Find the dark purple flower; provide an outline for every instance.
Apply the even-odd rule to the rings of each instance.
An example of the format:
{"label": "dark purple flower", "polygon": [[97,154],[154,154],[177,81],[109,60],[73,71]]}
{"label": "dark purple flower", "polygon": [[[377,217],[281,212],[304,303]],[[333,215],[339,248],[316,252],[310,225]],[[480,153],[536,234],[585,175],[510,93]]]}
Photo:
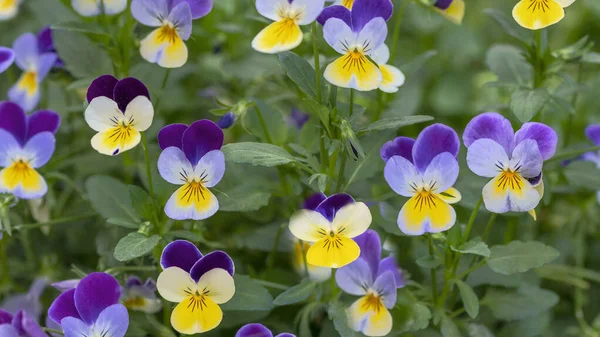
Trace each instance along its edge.
{"label": "dark purple flower", "polygon": [[[249,324],[244,326],[236,333],[235,337],[273,337],[273,335],[269,329],[262,325],[257,323]],[[287,333],[282,333],[274,337],[295,337],[293,334]]]}
{"label": "dark purple flower", "polygon": [[231,112],[228,112],[219,119],[216,124],[222,129],[227,129],[231,127],[235,123],[236,117],[234,113],[230,111]]}
{"label": "dark purple flower", "polygon": [[25,311],[18,311],[14,316],[8,312],[0,309],[0,336],[3,337],[49,337],[48,336],[39,325],[36,320]]}
{"label": "dark purple flower", "polygon": [[349,195],[344,193],[335,194],[327,197],[322,193],[316,193],[309,197],[305,202],[303,208],[315,211],[321,213],[327,220],[331,222],[334,218],[337,212],[343,207],[356,201]]}

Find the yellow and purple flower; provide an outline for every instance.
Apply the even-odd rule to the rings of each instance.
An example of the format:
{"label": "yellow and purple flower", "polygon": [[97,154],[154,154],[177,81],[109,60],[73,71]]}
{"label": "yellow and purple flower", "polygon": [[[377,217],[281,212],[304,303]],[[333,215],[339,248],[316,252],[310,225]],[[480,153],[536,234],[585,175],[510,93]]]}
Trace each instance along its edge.
{"label": "yellow and purple flower", "polygon": [[126,9],[127,5],[127,0],[71,0],[72,7],[76,12],[85,17],[91,17],[100,15],[103,12],[108,15],[114,15],[118,14],[122,12]]}
{"label": "yellow and purple flower", "polygon": [[12,49],[5,47],[1,47],[0,45],[0,73],[2,73],[8,69],[13,63],[15,59],[15,54]]}
{"label": "yellow and purple flower", "polygon": [[48,336],[33,317],[25,311],[21,310],[17,312],[14,316],[5,310],[0,309],[0,336],[5,337],[48,337]]}
{"label": "yellow and purple flower", "polygon": [[312,206],[305,205],[305,209],[296,212],[289,221],[289,229],[295,237],[306,242],[313,243],[307,251],[307,263],[319,267],[340,268],[356,260],[360,254],[360,248],[352,239],[364,233],[371,224],[372,218],[369,208],[363,202],[355,202],[353,198],[347,194],[340,193],[327,197],[315,198]]}
{"label": "yellow and purple flower", "polygon": [[[600,146],[600,124],[593,124],[586,127],[585,134],[590,141],[596,146]],[[594,163],[600,170],[600,151],[591,152],[585,153],[582,157],[583,160],[588,161]],[[599,204],[600,202],[600,191],[597,191],[597,198]]]}
{"label": "yellow and purple flower", "polygon": [[324,8],[324,0],[256,0],[256,10],[263,16],[275,22],[263,29],[252,41],[252,47],[257,51],[264,53],[272,54],[290,50],[295,48],[302,42],[303,34],[300,26],[310,24],[314,22]]}
{"label": "yellow and purple flower", "polygon": [[460,192],[453,187],[458,177],[459,171],[459,165],[456,158],[460,148],[459,137],[453,129],[442,124],[434,124],[424,129],[415,140],[407,137],[399,137],[383,145],[381,149],[381,157],[386,163],[384,171],[385,178],[391,188],[400,195],[411,198],[403,206],[398,216],[397,222],[400,229],[405,235],[421,235],[425,233],[436,233],[448,230],[456,223],[456,213],[451,204],[459,202],[462,198]]}
{"label": "yellow and purple flower", "polygon": [[125,306],[127,308],[131,310],[144,312],[150,314],[156,313],[162,309],[162,301],[156,297],[156,282],[149,277],[143,284],[139,278],[135,276],[131,276],[127,280],[121,296],[121,301]]}
{"label": "yellow and purple flower", "polygon": [[565,15],[564,9],[576,1],[574,0],[520,0],[513,9],[512,14],[516,22],[523,27],[532,30],[538,30],[547,27],[556,23],[563,19]]}
{"label": "yellow and purple flower", "polygon": [[556,132],[550,127],[544,124],[532,122],[526,123],[515,134],[509,120],[497,113],[484,113],[472,119],[467,126],[463,135],[463,140],[468,149],[467,156],[467,163],[472,172],[482,177],[493,178],[483,189],[483,200],[487,209],[491,212],[497,213],[516,212],[530,212],[538,205],[541,199],[543,189],[542,170],[543,162],[553,156],[555,152],[558,138]]}
{"label": "yellow and purple flower", "polygon": [[437,0],[433,6],[444,16],[451,21],[457,24],[461,24],[463,20],[465,12],[465,5],[464,0]]}
{"label": "yellow and purple flower", "polygon": [[165,127],[158,133],[158,141],[162,151],[158,161],[158,170],[162,177],[169,183],[182,186],[170,197],[165,207],[165,214],[173,220],[202,220],[210,217],[218,211],[219,205],[217,198],[209,189],[217,185],[224,175],[225,169],[225,163],[224,154],[220,150],[223,144],[224,135],[222,130],[214,122],[207,120],[201,120],[193,123],[189,126],[182,124],[173,124]]}
{"label": "yellow and purple flower", "polygon": [[9,20],[15,17],[18,13],[19,7],[23,0],[0,0],[0,21],[4,21]]}
{"label": "yellow and purple flower", "polygon": [[378,234],[374,230],[369,230],[355,239],[361,250],[360,257],[349,265],[339,269],[335,276],[337,284],[344,292],[361,297],[353,303],[347,311],[350,326],[353,330],[361,332],[367,336],[385,336],[391,331],[393,323],[392,317],[388,309],[395,307],[397,290],[405,286],[405,281],[400,270],[393,257],[381,258],[381,242]]}
{"label": "yellow and purple flower", "polygon": [[386,21],[392,16],[393,6],[390,0],[355,0],[351,11],[343,6],[330,6],[323,10],[317,20],[323,25],[323,36],[330,46],[343,56],[328,65],[323,75],[327,81],[339,87],[355,89],[361,91],[368,91],[377,89],[381,86],[384,79],[378,65],[370,60],[379,48],[383,46],[388,32]]}
{"label": "yellow and purple flower", "polygon": [[138,145],[141,139],[141,132],[145,131],[151,126],[154,115],[154,110],[148,90],[142,82],[134,78],[126,78],[121,81],[110,75],[104,75],[94,80],[88,89],[87,96],[88,106],[85,111],[85,120],[92,129],[98,132],[91,140],[92,147],[101,154],[114,156],[131,149]]}
{"label": "yellow and purple flower", "polygon": [[[249,324],[244,326],[236,333],[235,337],[273,337],[272,333],[269,329],[262,325],[257,323]],[[281,333],[274,337],[295,337],[295,335],[288,333]]]}
{"label": "yellow and purple flower", "polygon": [[75,288],[68,290],[57,297],[49,308],[48,315],[54,322],[59,323],[66,337],[97,336],[124,337],[129,325],[128,311],[124,305],[118,303],[121,295],[121,288],[118,282],[113,276],[106,273],[95,272],[89,274],[81,280]]}
{"label": "yellow and purple flower", "polygon": [[179,240],[171,242],[164,248],[161,258],[161,265],[163,269],[157,280],[157,287],[161,296],[169,302],[178,303],[171,315],[171,323],[174,329],[180,333],[190,335],[209,331],[217,327],[223,319],[223,313],[219,306],[229,301],[235,293],[235,286],[233,277],[234,271],[234,265],[232,260],[225,252],[215,251],[203,256],[196,246],[189,241]]}
{"label": "yellow and purple flower", "polygon": [[0,172],[0,193],[10,193],[21,199],[34,199],[42,197],[47,191],[47,185],[44,179],[36,170],[46,164],[54,154],[56,140],[54,135],[60,124],[60,118],[58,114],[52,111],[46,110],[39,111],[29,116],[17,104],[10,102],[1,102],[0,107],[0,167],[4,167]]}
{"label": "yellow and purple flower", "polygon": [[190,38],[192,31],[192,21],[205,16],[212,10],[214,0],[133,0],[131,4],[131,11],[134,18],[143,25],[157,28],[141,41],[140,52],[142,57],[149,62],[156,63],[163,68],[177,68],[182,66],[186,63],[188,56],[188,49],[184,42]]}

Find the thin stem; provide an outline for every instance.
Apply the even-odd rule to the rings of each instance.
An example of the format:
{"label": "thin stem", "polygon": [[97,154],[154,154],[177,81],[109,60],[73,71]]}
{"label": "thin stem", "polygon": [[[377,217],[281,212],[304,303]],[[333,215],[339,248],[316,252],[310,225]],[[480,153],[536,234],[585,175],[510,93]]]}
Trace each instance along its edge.
{"label": "thin stem", "polygon": [[350,100],[349,105],[350,103],[349,112],[349,113],[350,118],[353,114],[354,110],[354,98],[355,94],[354,89],[351,88],[350,91]]}
{"label": "thin stem", "polygon": [[320,131],[319,137],[320,139],[320,144],[319,142],[320,149],[320,153],[321,165],[323,173],[325,173],[328,167],[328,157],[327,152],[325,146],[325,134],[323,126],[319,131]]}
{"label": "thin stem", "polygon": [[155,114],[159,111],[160,103],[162,98],[164,94],[164,91],[170,75],[171,69],[172,68],[167,68],[164,75],[162,83],[160,92],[158,97],[154,106]]}
{"label": "thin stem", "polygon": [[463,235],[462,240],[462,244],[466,243],[468,240],[471,231],[475,221],[476,217],[483,202],[483,196],[481,196],[478,201],[469,218],[465,232]]}
{"label": "thin stem", "polygon": [[141,135],[142,145],[144,153],[146,168],[146,172],[148,181],[150,197],[154,200],[154,191],[152,173],[151,168],[151,164],[149,155],[147,138],[145,132],[142,132]]}
{"label": "thin stem", "polygon": [[517,230],[519,222],[519,217],[509,218],[508,223],[504,237],[504,243],[507,244],[514,240],[514,239],[517,235]]}
{"label": "thin stem", "polygon": [[312,23],[313,48],[315,68],[317,100],[320,105],[322,102],[321,78],[320,66],[319,53],[318,45],[317,30],[317,25],[316,21]]}
{"label": "thin stem", "polygon": [[284,291],[289,289],[290,287],[288,286],[272,282],[259,279],[254,279],[256,282],[265,286],[273,289],[284,290]]}
{"label": "thin stem", "polygon": [[497,214],[493,212],[486,226],[482,237],[482,241],[485,242],[486,242],[487,239],[491,230],[493,223],[494,223],[497,216]]}
{"label": "thin stem", "polygon": [[157,270],[157,266],[116,266],[118,267],[113,267],[106,270],[105,269],[105,273],[116,275],[121,273],[124,272],[153,272]]}
{"label": "thin stem", "polygon": [[267,142],[272,144],[273,142],[267,126],[265,120],[261,111],[257,105],[254,106],[256,112],[259,119],[260,124],[263,130]]}
{"label": "thin stem", "polygon": [[460,279],[462,279],[467,276],[472,272],[477,269],[483,266],[487,263],[487,260],[485,259],[472,266],[467,270],[455,278]]}
{"label": "thin stem", "polygon": [[[571,103],[572,107],[573,105],[574,112],[569,114],[567,123],[567,127],[565,130],[572,130],[573,121],[577,111],[576,107],[579,93],[579,88],[577,88],[573,95]],[[578,86],[582,80],[583,68],[583,63],[580,63],[577,68],[577,75],[576,82]],[[571,132],[567,132],[565,136],[565,146],[569,145],[571,141]]]}
{"label": "thin stem", "polygon": [[392,47],[390,51],[390,60],[392,61],[395,59],[397,48],[401,27],[403,16],[406,6],[409,1],[401,1],[401,4],[396,17],[396,23],[394,27],[393,35],[392,40]]}
{"label": "thin stem", "polygon": [[563,160],[570,159],[577,157],[588,152],[591,152],[600,151],[600,146],[593,146],[595,147],[591,147],[580,149],[576,149],[571,151],[560,153],[551,158],[546,161],[546,163],[550,162]]}
{"label": "thin stem", "polygon": [[2,272],[1,275],[2,275],[0,279],[0,285],[4,285],[10,282],[8,266],[8,256],[7,252],[9,237],[8,235],[4,235],[4,236],[0,241],[0,267]]}
{"label": "thin stem", "polygon": [[95,217],[98,215],[95,213],[88,213],[81,215],[61,218],[42,223],[37,223],[17,225],[12,228],[16,230],[21,230],[30,229],[59,224],[77,221]]}
{"label": "thin stem", "polygon": [[[430,268],[432,283],[432,293],[433,303],[436,303],[438,299],[437,288],[437,270],[434,268]],[[429,253],[433,259],[435,255],[434,250],[433,239],[431,233],[426,236],[428,237],[428,241]]]}
{"label": "thin stem", "polygon": [[534,78],[534,88],[540,87],[543,81],[542,56],[542,37],[541,39],[542,29],[534,31],[534,36],[536,47],[535,71]]}
{"label": "thin stem", "polygon": [[337,296],[338,290],[335,278],[336,270],[337,269],[333,268],[331,270],[331,276],[330,280],[331,286],[331,299],[333,299]]}
{"label": "thin stem", "polygon": [[344,151],[341,155],[342,157],[338,173],[336,191],[338,194],[341,190],[342,185],[344,184],[345,178],[345,169],[348,156]]}

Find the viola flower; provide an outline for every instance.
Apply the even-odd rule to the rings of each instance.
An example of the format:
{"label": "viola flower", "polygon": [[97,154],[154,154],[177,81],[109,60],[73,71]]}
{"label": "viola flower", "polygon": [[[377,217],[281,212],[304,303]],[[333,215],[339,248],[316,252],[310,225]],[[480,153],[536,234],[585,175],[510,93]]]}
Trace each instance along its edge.
{"label": "viola flower", "polygon": [[465,12],[465,5],[464,0],[437,0],[434,6],[441,14],[451,21],[457,24],[461,24],[463,20]]}
{"label": "viola flower", "polygon": [[11,314],[16,314],[20,311],[23,311],[38,321],[42,313],[42,304],[40,298],[48,283],[48,279],[41,277],[43,278],[36,278],[30,287],[27,293],[14,295],[6,297],[0,305],[0,308]]}
{"label": "viola flower", "polygon": [[131,77],[119,80],[110,75],[103,75],[93,81],[87,91],[87,100],[89,104],[85,111],[85,120],[92,129],[98,132],[91,140],[92,147],[101,154],[114,156],[131,149],[138,145],[141,139],[141,132],[145,131],[151,126],[154,115],[154,110],[147,87],[140,81]]}
{"label": "viola flower", "polygon": [[393,257],[381,258],[381,242],[378,234],[374,230],[369,230],[355,239],[361,249],[360,257],[349,265],[338,270],[336,274],[336,283],[344,292],[361,297],[352,304],[348,310],[349,325],[353,330],[361,332],[367,336],[385,336],[391,331],[393,323],[391,313],[387,310],[395,307],[397,290],[405,286],[405,282],[399,269]]}
{"label": "viola flower", "polygon": [[216,123],[221,129],[228,129],[228,128],[232,127],[236,120],[236,116],[233,112],[229,111],[219,119]]}
{"label": "viola flower", "polygon": [[355,0],[351,11],[343,6],[331,6],[326,8],[318,18],[319,22],[324,25],[323,30],[324,37],[330,46],[343,55],[327,66],[324,76],[327,81],[339,87],[355,89],[361,91],[375,90],[381,86],[383,80],[383,76],[377,65],[369,59],[384,43],[388,32],[386,22],[391,17],[393,10],[393,6],[390,0]]}
{"label": "viola flower", "polygon": [[458,178],[459,166],[457,159],[460,143],[458,136],[452,128],[442,124],[435,124],[425,128],[419,135],[416,140],[406,137],[399,137],[383,145],[380,152],[382,158],[386,163],[384,171],[385,178],[391,188],[400,195],[410,198],[403,206],[398,216],[397,222],[400,229],[404,234],[416,236],[426,233],[438,233],[449,229],[456,223],[456,213],[451,205],[460,201],[462,197],[459,191],[452,187]]}
{"label": "viola flower", "polygon": [[217,185],[224,175],[225,169],[225,162],[224,155],[220,150],[223,144],[224,135],[222,130],[213,122],[208,120],[201,120],[193,123],[189,127],[183,124],[173,124],[165,127],[158,133],[158,142],[163,151],[159,157],[158,164],[159,173],[169,183],[182,186],[172,194],[165,207],[165,214],[173,220],[184,220],[188,219],[199,220],[209,218],[219,210],[219,204],[217,198],[209,189]]}
{"label": "viola flower", "polygon": [[108,15],[113,15],[118,14],[122,12],[126,9],[127,5],[127,0],[71,0],[72,7],[76,12],[85,17],[91,17],[100,15],[104,8],[104,13]]}
{"label": "viola flower", "polygon": [[44,179],[36,170],[46,164],[54,154],[56,140],[54,135],[60,124],[60,118],[58,114],[52,111],[46,110],[39,111],[29,116],[17,104],[10,102],[1,102],[0,107],[0,167],[4,167],[0,172],[0,193],[10,193],[21,199],[34,199],[42,197],[47,191],[47,185]]}
{"label": "viola flower", "polygon": [[554,24],[560,21],[564,18],[565,14],[564,8],[569,6],[576,1],[574,0],[520,0],[513,9],[512,14],[516,22],[523,27],[532,30],[538,30]]}
{"label": "viola flower", "polygon": [[2,73],[8,69],[13,63],[15,59],[15,54],[12,49],[5,47],[1,47],[0,45],[0,73]]}
{"label": "viola flower", "polygon": [[15,54],[15,61],[17,65],[23,72],[17,83],[10,88],[8,94],[8,98],[12,101],[18,104],[27,112],[33,110],[39,102],[40,96],[40,85],[56,62],[57,58],[57,54],[53,52],[41,52],[38,45],[38,39],[33,33],[25,33],[16,39],[13,44],[13,50]]}
{"label": "viola flower", "polygon": [[0,309],[0,336],[5,337],[48,337],[48,336],[39,325],[36,320],[25,311],[18,311],[14,316],[8,312]]}
{"label": "viola flower", "polygon": [[353,198],[347,194],[339,193],[326,198],[323,194],[311,198],[309,203],[305,203],[305,209],[296,212],[290,220],[289,229],[295,237],[306,242],[313,243],[307,251],[307,261],[310,265],[332,268],[340,268],[356,260],[360,254],[360,247],[351,239],[365,232],[371,224],[372,218],[369,208],[363,202],[355,202]]}
{"label": "viola flower", "polygon": [[161,300],[156,297],[156,285],[155,281],[149,278],[143,283],[141,281],[138,277],[134,276],[128,278],[122,294],[121,299],[126,308],[136,311],[139,311],[151,314],[155,313],[161,310],[162,306]]}
{"label": "viola flower", "polygon": [[303,35],[300,25],[308,25],[314,22],[324,8],[324,0],[256,0],[256,8],[259,14],[275,22],[263,29],[252,41],[252,46],[256,51],[269,54],[273,54],[294,49],[302,43]]}
{"label": "viola flower", "polygon": [[223,314],[218,304],[224,304],[232,298],[235,292],[235,286],[233,277],[234,271],[234,265],[232,260],[225,252],[215,251],[203,256],[195,245],[188,241],[182,240],[176,240],[166,246],[161,256],[161,265],[163,269],[157,280],[157,287],[161,296],[168,301],[178,303],[171,315],[171,323],[174,329],[180,333],[190,335],[209,331],[217,327],[222,320]]}
{"label": "viola flower", "polygon": [[143,25],[157,28],[141,41],[140,52],[142,57],[148,62],[155,63],[164,68],[177,68],[182,66],[186,63],[188,56],[188,51],[184,42],[190,38],[192,31],[192,20],[198,19],[207,15],[212,9],[214,0],[133,0],[131,4],[131,11],[134,18]]}
{"label": "viola flower", "polygon": [[[267,328],[260,324],[254,323],[252,324],[248,324],[244,326],[236,333],[235,337],[273,337],[272,332]],[[288,333],[281,333],[274,337],[295,337],[295,335]]]}
{"label": "viola flower", "polygon": [[380,90],[387,93],[394,93],[398,92],[399,88],[405,83],[405,75],[397,68],[393,66],[387,64],[390,58],[390,53],[389,49],[387,45],[384,44],[380,47],[373,53],[372,58],[378,65],[380,71],[382,75],[382,81],[379,87]]}
{"label": "viola flower", "polygon": [[541,194],[533,187],[541,182],[543,161],[552,157],[555,152],[558,137],[555,131],[549,126],[539,123],[525,123],[515,134],[509,120],[497,113],[484,113],[472,119],[467,126],[463,135],[463,140],[468,149],[467,158],[467,163],[470,169],[476,174],[483,177],[493,178],[483,189],[483,198],[486,208],[491,212],[497,213],[516,212],[527,212],[533,210],[541,200]]}
{"label": "viola flower", "polygon": [[[600,146],[600,124],[594,124],[588,126],[585,131],[586,136],[596,146]],[[597,168],[600,168],[600,150],[595,152],[589,152],[583,155],[582,160],[589,161],[596,164]],[[600,191],[597,191],[597,198],[599,204],[600,202]]]}
{"label": "viola flower", "polygon": [[0,0],[0,21],[4,21],[9,20],[13,18],[18,14],[19,6],[21,4],[23,0]]}
{"label": "viola flower", "polygon": [[124,337],[129,325],[129,318],[127,310],[124,305],[118,303],[121,295],[121,288],[117,280],[110,274],[99,272],[89,274],[81,280],[75,289],[68,290],[57,297],[51,305],[48,312],[50,318],[61,325],[65,337],[97,336]]}

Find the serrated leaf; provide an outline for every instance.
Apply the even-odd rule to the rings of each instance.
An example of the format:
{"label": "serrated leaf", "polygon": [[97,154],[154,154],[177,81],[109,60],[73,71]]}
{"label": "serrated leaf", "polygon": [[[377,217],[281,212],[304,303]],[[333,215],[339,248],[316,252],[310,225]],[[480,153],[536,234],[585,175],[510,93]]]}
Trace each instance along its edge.
{"label": "serrated leaf", "polygon": [[491,252],[486,243],[482,242],[480,238],[475,238],[457,248],[453,246],[450,248],[454,251],[459,252],[462,254],[471,254],[486,257],[486,258],[490,256]]}
{"label": "serrated leaf", "polygon": [[227,161],[246,164],[251,164],[255,166],[259,166],[272,167],[298,161],[298,160],[284,149],[275,145],[262,143],[248,142],[242,142],[240,143],[234,143],[223,146],[222,150]]}
{"label": "serrated leaf", "polygon": [[514,241],[509,244],[501,246],[492,246],[490,258],[487,261],[488,266],[494,271],[504,275],[508,275],[525,272],[533,268],[539,267],[556,259],[561,254],[555,249],[540,242],[532,241],[528,242]]}
{"label": "serrated leaf", "polygon": [[276,306],[281,306],[293,304],[301,302],[308,298],[311,294],[315,288],[316,284],[313,282],[307,281],[292,287],[288,289],[275,298],[273,304]]}
{"label": "serrated leaf", "polygon": [[370,124],[359,131],[361,133],[391,129],[397,129],[402,127],[430,121],[434,119],[432,116],[419,115],[413,116],[397,117],[381,119],[377,121]]}
{"label": "serrated leaf", "polygon": [[273,298],[267,289],[247,275],[235,274],[234,277],[235,285],[236,289],[233,298],[229,301],[220,307],[225,311],[263,311],[272,309],[273,305]]}
{"label": "serrated leaf", "polygon": [[[312,66],[306,60],[294,53],[289,51],[278,53],[279,62],[290,79],[307,95],[316,100],[317,98],[316,73]],[[324,79],[321,79],[322,91],[323,97],[326,97],[325,92],[325,83]]]}
{"label": "serrated leaf", "polygon": [[537,113],[541,111],[550,98],[548,91],[544,88],[533,89],[525,88],[527,89],[520,88],[513,92],[511,96],[510,107],[511,110],[520,121],[524,123],[529,122]]}
{"label": "serrated leaf", "polygon": [[496,318],[509,321],[525,319],[550,309],[557,304],[559,300],[559,296],[554,292],[530,286],[520,288],[516,291],[499,290],[491,288],[481,302],[489,307]]}
{"label": "serrated leaf", "polygon": [[122,262],[131,260],[145,255],[151,252],[161,239],[161,236],[155,235],[148,237],[143,234],[137,232],[133,232],[122,238],[117,244],[114,251],[114,256],[117,260]]}
{"label": "serrated leaf", "polygon": [[475,318],[479,315],[479,311],[480,307],[478,298],[472,288],[467,284],[460,280],[454,280],[459,289],[461,298],[466,312],[471,318]]}

